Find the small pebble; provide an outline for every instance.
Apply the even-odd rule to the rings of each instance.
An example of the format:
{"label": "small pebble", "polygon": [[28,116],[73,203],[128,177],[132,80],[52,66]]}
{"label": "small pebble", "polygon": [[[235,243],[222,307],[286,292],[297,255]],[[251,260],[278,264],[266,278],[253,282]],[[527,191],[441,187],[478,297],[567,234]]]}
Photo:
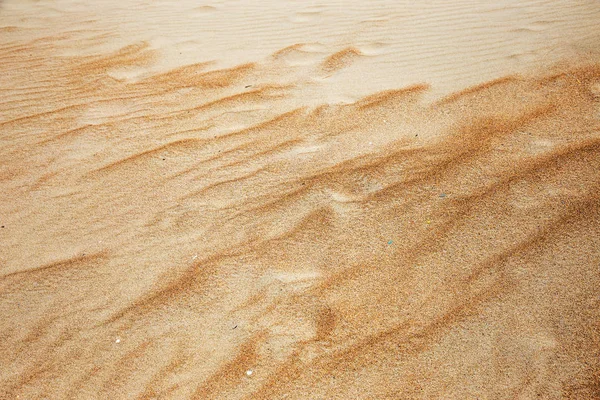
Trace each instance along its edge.
{"label": "small pebble", "polygon": [[389,244],[387,245],[390,245],[394,242],[391,240],[390,239],[387,243]]}
{"label": "small pebble", "polygon": [[119,339],[118,337],[115,341],[116,343],[120,343],[121,341],[120,337]]}
{"label": "small pebble", "polygon": [[246,373],[249,377],[250,376],[253,374],[253,371],[251,370],[247,370]]}
{"label": "small pebble", "polygon": [[441,198],[445,198],[446,196],[446,194],[444,193],[442,193],[438,196]]}

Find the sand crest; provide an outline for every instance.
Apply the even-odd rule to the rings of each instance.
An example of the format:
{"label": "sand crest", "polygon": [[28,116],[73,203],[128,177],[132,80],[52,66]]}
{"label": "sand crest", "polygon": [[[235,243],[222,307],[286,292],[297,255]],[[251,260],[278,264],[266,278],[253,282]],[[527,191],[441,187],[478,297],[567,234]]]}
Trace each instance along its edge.
{"label": "sand crest", "polygon": [[386,1],[337,3],[182,2],[178,4],[108,1],[90,5],[73,0],[0,3],[0,311],[0,398],[96,399],[471,399],[600,398],[600,35],[598,2],[430,2],[412,5]]}

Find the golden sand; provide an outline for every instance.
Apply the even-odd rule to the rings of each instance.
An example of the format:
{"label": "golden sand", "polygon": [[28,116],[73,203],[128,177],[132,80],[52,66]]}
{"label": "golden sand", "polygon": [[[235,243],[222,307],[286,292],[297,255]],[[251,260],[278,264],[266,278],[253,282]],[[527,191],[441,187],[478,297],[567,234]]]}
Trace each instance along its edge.
{"label": "golden sand", "polygon": [[224,0],[210,5],[131,2],[16,2],[0,2],[0,359],[0,399],[600,399],[600,40],[598,2],[433,2],[418,6],[388,2],[305,5],[294,3],[250,6]]}

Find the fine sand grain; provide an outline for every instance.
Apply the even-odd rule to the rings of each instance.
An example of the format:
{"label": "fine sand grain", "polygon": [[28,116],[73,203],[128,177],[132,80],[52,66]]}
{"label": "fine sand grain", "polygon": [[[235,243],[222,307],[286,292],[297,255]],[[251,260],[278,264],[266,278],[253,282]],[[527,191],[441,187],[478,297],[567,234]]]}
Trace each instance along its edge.
{"label": "fine sand grain", "polygon": [[600,4],[596,1],[429,1],[423,2],[185,1],[177,2],[4,0],[0,6],[0,399],[600,399]]}

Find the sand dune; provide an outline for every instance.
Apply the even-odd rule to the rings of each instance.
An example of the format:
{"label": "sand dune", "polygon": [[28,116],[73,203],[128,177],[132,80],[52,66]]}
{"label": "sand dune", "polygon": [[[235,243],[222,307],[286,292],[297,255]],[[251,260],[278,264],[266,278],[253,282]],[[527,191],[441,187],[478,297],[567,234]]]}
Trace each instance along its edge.
{"label": "sand dune", "polygon": [[445,398],[468,399],[600,399],[600,49],[597,2],[428,2],[422,4],[382,2],[278,3],[213,2],[209,3],[107,2],[91,5],[75,1],[3,2],[0,7],[0,225],[0,398],[13,399],[388,399]]}

